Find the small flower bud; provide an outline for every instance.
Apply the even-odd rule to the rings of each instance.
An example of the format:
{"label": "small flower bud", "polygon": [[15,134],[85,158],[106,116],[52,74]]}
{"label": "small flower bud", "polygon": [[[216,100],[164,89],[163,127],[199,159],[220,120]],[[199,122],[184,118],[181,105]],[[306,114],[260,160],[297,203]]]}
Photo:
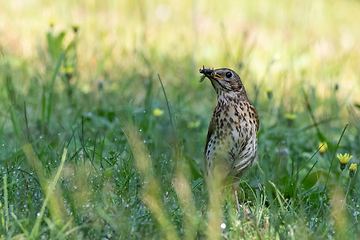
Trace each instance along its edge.
{"label": "small flower bud", "polygon": [[349,171],[349,175],[351,178],[354,177],[355,172],[357,168],[357,164],[356,163],[352,163],[349,168],[350,172]]}

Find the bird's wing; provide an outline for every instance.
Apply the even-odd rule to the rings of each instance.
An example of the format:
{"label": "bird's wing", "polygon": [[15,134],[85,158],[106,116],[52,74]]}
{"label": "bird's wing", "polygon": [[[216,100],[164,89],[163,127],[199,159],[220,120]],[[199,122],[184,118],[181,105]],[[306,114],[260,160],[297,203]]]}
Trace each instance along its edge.
{"label": "bird's wing", "polygon": [[254,106],[256,118],[256,134],[258,132],[260,124],[258,114],[256,109]]}
{"label": "bird's wing", "polygon": [[216,125],[216,120],[213,118],[215,117],[213,117],[210,122],[209,129],[208,127],[208,132],[206,141],[205,150],[205,156],[206,154],[206,153],[208,146],[210,140],[212,135],[215,133]]}

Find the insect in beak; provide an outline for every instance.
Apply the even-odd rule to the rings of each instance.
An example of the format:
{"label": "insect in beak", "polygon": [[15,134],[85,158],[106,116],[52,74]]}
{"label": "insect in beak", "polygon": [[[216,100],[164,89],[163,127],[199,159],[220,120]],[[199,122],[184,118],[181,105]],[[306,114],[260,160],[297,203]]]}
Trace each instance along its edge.
{"label": "insect in beak", "polygon": [[213,70],[211,69],[205,69],[203,65],[203,69],[199,69],[199,72],[207,76],[211,75],[213,72]]}

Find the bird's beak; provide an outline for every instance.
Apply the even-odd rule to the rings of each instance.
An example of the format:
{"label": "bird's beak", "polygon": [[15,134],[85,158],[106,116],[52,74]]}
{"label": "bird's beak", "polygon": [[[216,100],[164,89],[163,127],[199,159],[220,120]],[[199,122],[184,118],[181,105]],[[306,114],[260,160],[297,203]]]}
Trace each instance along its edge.
{"label": "bird's beak", "polygon": [[213,79],[218,80],[223,80],[223,78],[219,75],[214,72],[213,71],[212,77]]}

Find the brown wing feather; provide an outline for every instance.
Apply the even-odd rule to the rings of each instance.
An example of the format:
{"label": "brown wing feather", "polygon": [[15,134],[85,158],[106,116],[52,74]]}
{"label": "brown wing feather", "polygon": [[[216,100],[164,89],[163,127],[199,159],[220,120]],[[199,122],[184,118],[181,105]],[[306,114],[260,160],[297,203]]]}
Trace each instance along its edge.
{"label": "brown wing feather", "polygon": [[256,119],[256,124],[255,122],[256,126],[256,132],[258,132],[259,128],[259,121],[257,109],[249,102],[250,103],[250,107],[252,110],[254,114],[254,118],[252,119]]}
{"label": "brown wing feather", "polygon": [[214,117],[212,117],[208,130],[207,138],[206,140],[205,151],[204,155],[206,159],[206,153],[208,146],[210,140],[212,135],[213,135],[216,129],[216,123]]}

